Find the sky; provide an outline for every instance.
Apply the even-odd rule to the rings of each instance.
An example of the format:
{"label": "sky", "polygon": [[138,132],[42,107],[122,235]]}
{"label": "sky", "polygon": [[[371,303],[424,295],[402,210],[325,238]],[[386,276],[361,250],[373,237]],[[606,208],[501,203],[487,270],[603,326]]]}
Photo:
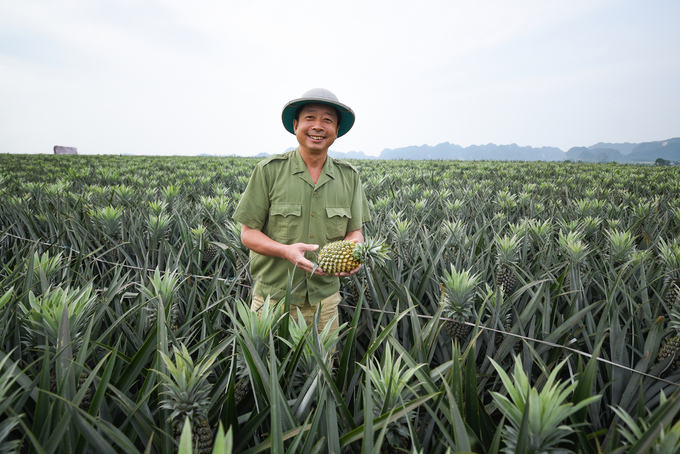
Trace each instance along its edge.
{"label": "sky", "polygon": [[0,153],[51,153],[55,145],[78,147],[78,154],[217,155],[277,154],[297,145],[295,138],[282,127],[281,112],[285,103],[318,86],[328,89],[357,113],[354,128],[330,148],[338,152],[360,151],[377,157],[383,149],[448,142],[465,147],[490,143],[568,149],[602,142],[637,143],[680,137],[680,0],[499,0],[279,1],[81,0],[8,0],[0,3]]}

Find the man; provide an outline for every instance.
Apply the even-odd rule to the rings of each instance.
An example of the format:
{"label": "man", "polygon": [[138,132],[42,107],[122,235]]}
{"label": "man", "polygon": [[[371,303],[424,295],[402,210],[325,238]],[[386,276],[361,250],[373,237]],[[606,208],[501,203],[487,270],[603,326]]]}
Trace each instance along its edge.
{"label": "man", "polygon": [[355,120],[354,112],[327,89],[316,88],[283,106],[282,120],[286,129],[296,136],[299,146],[296,150],[279,155],[272,156],[258,163],[234,215],[235,220],[241,223],[241,240],[251,251],[251,273],[254,283],[251,309],[257,312],[268,295],[275,302],[285,296],[288,275],[292,275],[294,290],[291,296],[291,305],[298,306],[306,320],[311,321],[319,304],[321,309],[318,331],[322,331],[328,322],[332,320],[331,332],[338,328],[339,277],[351,276],[360,268],[330,276],[313,264],[307,252],[316,251],[327,243],[341,239],[363,242],[362,223],[369,221],[369,211],[358,171],[349,164],[329,157],[328,150],[335,140],[350,130]]}

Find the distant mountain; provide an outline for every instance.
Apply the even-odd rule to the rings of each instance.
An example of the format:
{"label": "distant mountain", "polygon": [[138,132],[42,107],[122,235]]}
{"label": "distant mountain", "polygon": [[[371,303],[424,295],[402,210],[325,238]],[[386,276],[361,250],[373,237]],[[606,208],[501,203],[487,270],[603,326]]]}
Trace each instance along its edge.
{"label": "distant mountain", "polygon": [[[371,159],[394,160],[492,160],[507,161],[512,160],[535,161],[557,161],[570,160],[576,162],[604,163],[609,162],[630,163],[653,162],[659,158],[674,162],[680,162],[680,137],[667,140],[637,144],[627,143],[605,143],[601,142],[587,147],[573,147],[565,153],[561,149],[554,147],[544,147],[536,148],[529,146],[520,146],[516,144],[498,145],[491,143],[484,145],[473,145],[466,147],[446,142],[433,146],[427,145],[413,146],[391,149],[387,148],[382,151],[378,157],[368,155],[360,151],[352,151],[344,153],[330,150],[329,155],[338,159]],[[263,158],[269,155],[261,152],[256,157]],[[286,152],[295,149],[291,147],[285,150]]]}
{"label": "distant mountain", "polygon": [[425,145],[383,150],[378,158],[383,159],[463,160],[520,160],[533,161],[542,160],[547,161],[564,160],[565,153],[557,147],[546,147],[536,148],[528,146],[522,147],[515,144],[503,145],[488,144],[484,145],[473,145],[464,148],[458,145],[446,142],[433,146]]}
{"label": "distant mountain", "polygon": [[[565,158],[573,161],[590,162],[608,162],[631,163],[653,162],[660,158],[673,162],[680,162],[680,138],[674,138],[662,141],[650,142],[638,144],[597,144],[590,147],[574,147],[567,152]],[[619,149],[614,149],[617,145]],[[604,148],[608,146],[613,148]]]}
{"label": "distant mountain", "polygon": [[588,148],[592,150],[595,149],[611,149],[619,151],[621,154],[626,155],[631,153],[632,151],[638,144],[630,143],[604,143],[600,142],[596,144],[589,147]]}
{"label": "distant mountain", "polygon": [[567,152],[565,159],[584,162],[626,162],[627,158],[622,155],[620,151],[612,148],[574,147]]}

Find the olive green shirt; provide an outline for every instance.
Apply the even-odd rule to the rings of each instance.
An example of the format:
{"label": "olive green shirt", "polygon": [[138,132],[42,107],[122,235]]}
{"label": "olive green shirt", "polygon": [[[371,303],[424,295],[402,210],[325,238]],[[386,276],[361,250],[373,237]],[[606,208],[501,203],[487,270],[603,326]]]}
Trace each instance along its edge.
{"label": "olive green shirt", "polygon": [[[283,154],[271,156],[257,164],[233,216],[236,221],[253,229],[260,230],[271,239],[284,244],[305,243],[319,245],[319,249],[329,242],[343,239],[348,232],[359,230],[370,218],[369,210],[358,171],[348,163],[328,156],[318,181],[314,184],[298,149]],[[292,304],[303,305],[306,296],[313,305],[339,291],[339,277],[310,275],[285,259],[265,256],[250,251],[251,273],[254,283],[253,293],[264,297],[268,295],[277,300],[284,296],[289,272],[293,277],[293,287]],[[307,252],[307,258],[316,263],[316,252]]]}

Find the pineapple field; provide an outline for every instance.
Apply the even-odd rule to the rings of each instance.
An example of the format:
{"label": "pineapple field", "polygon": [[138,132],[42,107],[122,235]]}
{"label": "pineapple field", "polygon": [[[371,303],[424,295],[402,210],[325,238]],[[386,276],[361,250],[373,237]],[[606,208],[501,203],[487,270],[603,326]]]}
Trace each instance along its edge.
{"label": "pineapple field", "polygon": [[[357,161],[372,214],[363,235],[386,244],[388,259],[367,260],[358,274],[341,280],[340,330],[320,334],[303,320],[280,315],[295,308],[283,299],[276,305],[266,303],[259,315],[250,311],[248,252],[240,242],[240,230],[231,217],[257,160],[249,158],[0,155],[0,452],[51,453],[450,453],[613,453],[680,452],[680,177],[676,167],[532,162]],[[289,277],[289,294],[303,276]]]}

